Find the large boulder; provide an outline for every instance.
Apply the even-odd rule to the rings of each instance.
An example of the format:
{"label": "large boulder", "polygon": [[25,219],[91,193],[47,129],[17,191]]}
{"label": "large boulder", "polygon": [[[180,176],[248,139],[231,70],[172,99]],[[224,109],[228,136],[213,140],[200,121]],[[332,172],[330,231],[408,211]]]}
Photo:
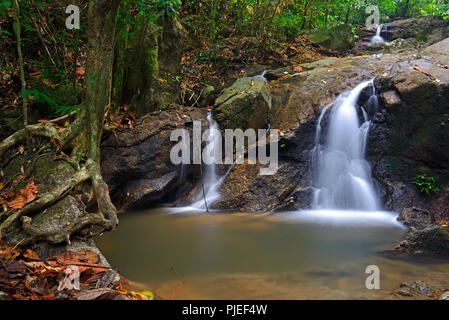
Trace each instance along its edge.
{"label": "large boulder", "polygon": [[249,128],[256,129],[260,129],[267,128],[270,115],[271,103],[271,97],[268,83],[261,77],[245,77],[239,79],[230,87],[225,89],[220,97],[218,97],[213,108],[213,115],[221,129],[240,129],[245,130]]}
{"label": "large boulder", "polygon": [[407,239],[403,241],[398,245],[397,249],[413,255],[438,255],[449,256],[449,226],[432,225],[432,224],[420,229],[411,229],[408,233]]}
{"label": "large boulder", "polygon": [[207,130],[207,122],[205,118],[205,112],[198,110],[192,114],[170,111],[154,112],[138,120],[133,130],[126,128],[106,134],[101,145],[101,165],[103,177],[109,186],[112,199],[120,211],[144,209],[168,196],[173,200],[175,195],[172,191],[190,187],[190,185],[181,179],[197,169],[197,166],[188,166],[184,171],[182,165],[174,165],[170,159],[171,148],[178,142],[171,142],[170,137],[173,130],[184,128],[191,131],[193,119],[202,121],[203,128]]}
{"label": "large boulder", "polygon": [[351,49],[354,47],[355,41],[354,32],[353,34],[352,26],[344,24],[328,29],[315,29],[309,33],[309,39],[312,43],[317,44],[329,49],[337,51],[343,51]]}
{"label": "large boulder", "polygon": [[[432,172],[444,181],[449,169],[448,131],[440,125],[449,104],[448,73],[444,66],[449,64],[445,49],[447,44],[443,42],[425,50],[424,54],[413,59],[406,53],[396,54],[386,54],[380,57],[366,56],[322,59],[314,62],[301,64],[302,72],[287,68],[269,71],[272,80],[269,84],[272,99],[271,129],[280,129],[282,134],[279,144],[279,171],[272,176],[264,177],[257,174],[258,170],[248,165],[236,166],[225,181],[221,190],[223,196],[219,208],[242,211],[261,212],[309,208],[314,185],[313,176],[310,170],[311,152],[315,145],[316,122],[322,111],[340,94],[353,88],[360,83],[374,78],[380,108],[371,114],[372,123],[368,140],[367,158],[372,167],[376,190],[388,209],[399,212],[407,208],[418,207],[433,213],[437,221],[443,219],[447,213],[444,208],[448,198],[446,189],[442,187],[441,197],[424,197],[413,184],[414,177],[421,172]],[[369,87],[361,94],[358,104],[363,106],[373,92],[373,87]],[[430,72],[439,82],[438,86],[430,77],[415,69],[415,65]],[[326,132],[329,120],[325,116],[322,130]]]}
{"label": "large boulder", "polygon": [[442,18],[433,16],[426,16],[428,17],[412,18],[394,21],[385,25],[387,41],[395,40],[400,38],[405,39],[413,38],[418,42],[426,43],[428,45],[436,43],[444,39],[449,36],[449,20],[443,20]]}

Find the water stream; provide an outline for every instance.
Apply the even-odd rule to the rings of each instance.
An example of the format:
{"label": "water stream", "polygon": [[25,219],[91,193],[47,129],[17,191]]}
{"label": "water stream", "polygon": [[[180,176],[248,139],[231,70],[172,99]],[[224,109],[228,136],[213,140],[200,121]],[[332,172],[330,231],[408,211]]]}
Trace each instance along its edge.
{"label": "water stream", "polygon": [[366,111],[363,117],[367,119],[361,126],[356,104],[362,91],[367,87],[372,85],[372,80],[360,84],[350,92],[339,96],[330,112],[329,128],[326,139],[326,145],[320,145],[323,115],[328,112],[328,107],[324,111],[318,122],[313,159],[317,162],[315,167],[318,171],[317,186],[314,199],[313,208],[319,210],[323,209],[332,210],[345,210],[378,211],[380,207],[371,179],[371,169],[369,164],[365,159],[366,143],[370,125]]}
{"label": "water stream", "polygon": [[[106,234],[96,240],[100,249],[114,266],[127,278],[142,283],[144,287],[167,299],[177,290],[175,299],[390,299],[392,290],[405,281],[424,280],[439,286],[449,285],[449,261],[411,257],[399,259],[383,254],[402,239],[406,230],[396,219],[397,213],[383,212],[372,182],[370,164],[364,159],[372,117],[379,110],[374,90],[364,107],[356,105],[361,93],[373,84],[368,81],[339,96],[331,105],[324,108],[317,124],[314,149],[311,160],[316,173],[315,181],[316,189],[312,210],[266,215],[205,213],[205,205],[202,193],[189,208],[158,208],[139,213],[128,213],[121,217],[118,231]],[[204,165],[203,183],[207,202],[209,206],[220,197],[219,189],[228,174],[218,177],[216,165]],[[377,265],[381,271],[381,290],[367,290],[365,268],[371,265]],[[207,143],[211,157],[219,145],[216,139],[218,126],[209,113],[210,130]]]}
{"label": "water stream", "polygon": [[[182,282],[172,268],[183,277],[184,282],[176,294],[175,299],[379,299],[390,298],[391,290],[399,288],[400,282],[420,280],[436,281],[439,286],[449,285],[449,261],[413,258],[406,259],[390,258],[382,254],[382,250],[388,250],[402,239],[405,230],[379,220],[351,219],[348,223],[341,222],[352,215],[332,216],[318,220],[315,215],[285,214],[266,216],[246,214],[199,214],[168,214],[168,209],[161,208],[139,213],[128,213],[120,217],[120,226],[116,232],[105,234],[97,240],[99,247],[108,259],[126,278],[143,284],[145,289],[150,290],[168,300]],[[368,265],[377,265],[381,271],[381,290],[367,290],[365,286],[366,275],[365,270]]]}
{"label": "water stream", "polygon": [[371,38],[371,43],[373,44],[377,43],[381,43],[385,42],[384,38],[381,36],[382,28],[383,30],[383,26],[382,24],[378,26],[376,33],[376,35]]}

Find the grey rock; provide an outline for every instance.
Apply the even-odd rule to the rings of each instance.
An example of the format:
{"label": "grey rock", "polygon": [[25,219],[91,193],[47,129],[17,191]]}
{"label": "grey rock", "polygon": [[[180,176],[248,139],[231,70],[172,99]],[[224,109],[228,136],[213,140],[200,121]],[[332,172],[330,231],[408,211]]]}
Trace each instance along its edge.
{"label": "grey rock", "polygon": [[231,87],[224,90],[221,96],[217,98],[213,110],[213,114],[214,118],[218,123],[221,129],[240,129],[245,130],[249,128],[256,129],[262,129],[267,127],[271,106],[271,98],[269,86],[261,77],[245,77],[237,80]]}

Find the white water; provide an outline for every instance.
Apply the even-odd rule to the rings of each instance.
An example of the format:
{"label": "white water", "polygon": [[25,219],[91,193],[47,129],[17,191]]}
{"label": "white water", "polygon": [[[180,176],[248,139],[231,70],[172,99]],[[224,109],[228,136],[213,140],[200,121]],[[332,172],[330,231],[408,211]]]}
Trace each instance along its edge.
{"label": "white water", "polygon": [[349,93],[344,93],[337,98],[330,113],[329,129],[324,147],[320,145],[323,118],[328,109],[324,109],[317,126],[316,145],[312,159],[315,163],[315,167],[318,171],[317,182],[317,189],[314,197],[313,210],[344,210],[367,211],[379,211],[380,206],[372,182],[370,165],[365,159],[366,144],[371,122],[368,120],[360,125],[357,109],[357,101],[363,89],[372,84],[372,80],[359,85]]}
{"label": "white water", "polygon": [[[220,198],[219,188],[221,185],[224,179],[219,179],[217,175],[216,164],[215,163],[203,166],[204,170],[203,173],[202,182],[204,189],[204,195],[202,189],[196,200],[192,205],[193,208],[201,210],[206,210],[206,206],[205,199],[208,207],[215,201]],[[221,145],[219,141],[220,137],[218,125],[212,118],[211,112],[209,112],[207,118],[209,125],[209,135],[206,143],[210,152],[210,157],[215,159],[215,150]]]}
{"label": "white water", "polygon": [[383,25],[379,25],[376,32],[376,35],[371,38],[371,43],[373,44],[377,43],[381,43],[385,42],[384,38],[381,36],[382,28],[383,30]]}

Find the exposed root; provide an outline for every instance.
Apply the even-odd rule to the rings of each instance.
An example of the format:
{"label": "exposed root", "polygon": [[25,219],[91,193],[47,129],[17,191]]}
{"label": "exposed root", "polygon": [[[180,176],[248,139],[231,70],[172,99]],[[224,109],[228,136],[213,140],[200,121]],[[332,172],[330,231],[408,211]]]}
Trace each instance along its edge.
{"label": "exposed root", "polygon": [[118,224],[117,211],[110,198],[108,185],[106,183],[103,179],[101,173],[99,166],[95,164],[91,166],[90,170],[93,191],[96,198],[98,204],[99,210],[104,216],[106,218],[110,221],[112,228],[111,230],[116,228]]}
{"label": "exposed root", "polygon": [[[55,127],[44,124],[39,124],[35,125],[27,126],[28,133],[31,135],[44,137],[58,141],[60,140],[60,136],[58,131]],[[10,148],[19,143],[20,143],[26,139],[25,129],[21,129],[23,130],[18,131],[4,140],[0,144],[0,157],[2,157],[5,152]]]}
{"label": "exposed root", "polygon": [[5,230],[11,227],[14,222],[21,217],[25,215],[36,211],[41,210],[55,203],[59,200],[68,192],[81,183],[89,179],[86,169],[77,172],[70,178],[54,190],[39,197],[39,199],[33,202],[26,206],[22,209],[10,215],[0,226],[0,234]]}
{"label": "exposed root", "polygon": [[[47,138],[56,141],[61,147],[65,145],[80,134],[83,129],[82,121],[82,117],[79,117],[74,123],[67,128],[63,129],[58,129],[52,125],[46,124],[41,124],[31,125],[26,127],[27,131],[30,136],[38,136]],[[18,131],[2,141],[0,144],[0,158],[2,158],[5,152],[9,149],[22,142],[26,139],[26,130],[24,129]]]}
{"label": "exposed root", "polygon": [[[75,169],[76,173],[52,191],[42,195],[38,199],[16,212],[7,212],[1,215],[6,218],[0,225],[0,235],[9,228],[17,221],[21,219],[24,231],[31,236],[20,245],[27,245],[36,241],[46,241],[54,244],[69,242],[72,235],[93,226],[99,227],[101,232],[114,230],[118,224],[117,211],[110,198],[108,187],[102,177],[99,162],[92,160],[100,158],[98,154],[91,155],[86,166],[80,168],[80,164],[86,159],[87,143],[83,134],[85,128],[84,117],[78,117],[68,128],[58,129],[50,124],[39,124],[26,127],[29,135],[47,138],[57,143],[57,147],[55,159],[63,159],[69,162]],[[58,230],[45,231],[41,230],[32,224],[32,218],[27,215],[47,208],[64,198],[69,192],[82,183],[91,181],[91,191],[98,204],[98,213],[87,213],[84,217],[73,223]],[[1,159],[7,150],[22,142],[26,139],[25,128],[0,142],[0,157]],[[66,155],[62,151],[70,142],[73,146],[71,155]]]}
{"label": "exposed root", "polygon": [[95,214],[88,214],[74,223],[59,230],[55,231],[54,230],[45,232],[36,227],[32,225],[32,218],[24,216],[22,219],[24,231],[30,235],[31,237],[25,240],[21,245],[28,245],[33,243],[37,241],[46,241],[53,244],[57,244],[61,243],[66,242],[70,245],[70,236],[75,233],[79,232],[88,227],[93,226],[98,226],[104,229],[109,229],[112,227],[110,221],[104,218],[102,214],[99,213]]}

